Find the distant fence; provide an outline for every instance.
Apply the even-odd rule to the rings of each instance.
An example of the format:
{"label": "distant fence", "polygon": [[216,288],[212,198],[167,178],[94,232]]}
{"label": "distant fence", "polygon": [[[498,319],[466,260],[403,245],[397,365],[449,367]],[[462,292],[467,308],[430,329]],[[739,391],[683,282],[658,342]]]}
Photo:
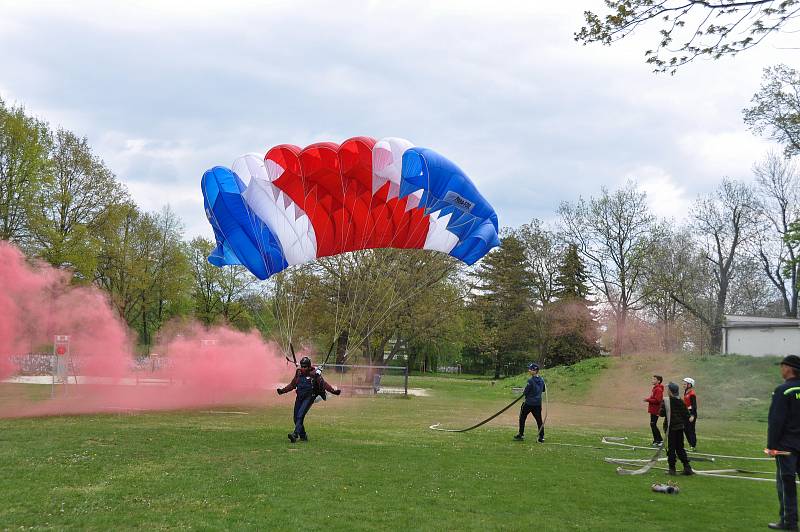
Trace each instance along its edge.
{"label": "distant fence", "polygon": [[[44,375],[52,375],[53,371],[53,354],[49,353],[31,353],[23,355],[15,355],[10,358],[11,362],[15,366],[17,375],[27,376]],[[136,372],[156,372],[170,366],[170,361],[166,357],[156,356],[144,356],[132,358],[130,369]],[[72,356],[72,366],[76,374],[80,374],[80,356]]]}
{"label": "distant fence", "polygon": [[33,353],[24,355],[16,355],[11,357],[11,362],[17,369],[17,374],[22,375],[51,375],[53,372],[53,355],[49,353]]}

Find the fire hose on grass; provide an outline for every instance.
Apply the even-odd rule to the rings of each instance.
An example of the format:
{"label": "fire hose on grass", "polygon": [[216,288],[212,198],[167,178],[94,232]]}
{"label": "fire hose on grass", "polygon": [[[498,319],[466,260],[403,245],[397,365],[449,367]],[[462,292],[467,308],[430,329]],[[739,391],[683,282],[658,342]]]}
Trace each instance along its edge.
{"label": "fire hose on grass", "polygon": [[[621,475],[643,475],[652,469],[667,470],[657,464],[667,459],[661,456],[664,446],[658,447],[654,455],[648,459],[612,458],[604,458],[605,462],[618,465],[617,473]],[[772,475],[771,472],[749,470],[737,468],[701,470],[694,469],[695,474],[701,476],[774,482],[774,478],[763,478],[743,475]],[[444,432],[461,433],[473,430],[491,421],[508,410],[522,399],[525,395],[520,395],[507,405],[491,416],[469,427],[461,429],[450,429],[442,428],[440,423],[431,424],[430,429]],[[739,460],[771,461],[772,457],[752,457],[701,453],[688,451],[692,462],[714,462],[718,459]],[[603,436],[601,440],[601,444],[616,446],[623,450],[652,450],[652,447],[633,445],[625,442],[628,438],[622,437]],[[544,430],[549,410],[549,397],[545,389],[545,412],[540,430]],[[604,448],[584,445],[561,443],[550,443],[554,445],[559,445],[600,449]],[[783,451],[770,451],[765,448],[765,452],[771,456],[778,454],[788,454]],[[669,406],[667,406],[666,419],[669,420]],[[641,466],[635,469],[627,468]],[[730,473],[740,473],[735,475]]]}
{"label": "fire hose on grass", "polygon": [[[441,423],[436,423],[428,427],[431,429],[438,431],[460,433],[470,431],[485,424],[499,416],[525,397],[523,393],[513,401],[496,413],[474,425],[463,429],[446,429],[440,427]],[[542,425],[538,428],[539,434],[544,429],[549,409],[549,401],[546,387],[544,391],[545,403],[544,416],[542,420]]]}
{"label": "fire hose on grass", "polygon": [[[737,468],[702,470],[694,469],[695,475],[719,478],[727,478],[768,482],[775,482],[774,478],[764,478],[745,475],[771,475],[775,473],[764,471],[757,471]],[[666,468],[656,466],[658,462],[665,459],[659,457],[655,457],[648,460],[623,458],[604,458],[605,462],[618,465],[618,471],[633,471],[629,473],[620,474],[643,474],[651,469],[666,470]],[[691,461],[706,461],[713,462],[717,459],[742,460],[771,461],[770,457],[752,457],[689,452]],[[606,436],[601,439],[602,444],[618,446],[626,450],[651,449],[650,447],[639,446],[623,443],[627,438]],[[635,467],[645,462],[644,466],[635,470],[625,469],[621,466]],[[785,454],[785,451],[773,451],[767,454]]]}

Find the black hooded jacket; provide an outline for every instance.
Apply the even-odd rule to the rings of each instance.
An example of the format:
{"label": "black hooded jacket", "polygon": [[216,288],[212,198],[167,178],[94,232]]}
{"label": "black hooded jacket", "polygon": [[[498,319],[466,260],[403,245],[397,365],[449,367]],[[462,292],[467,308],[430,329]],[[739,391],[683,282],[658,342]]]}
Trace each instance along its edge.
{"label": "black hooded jacket", "polygon": [[768,420],[768,438],[767,445],[768,449],[793,451],[800,452],[800,378],[792,378],[775,388],[770,406]]}

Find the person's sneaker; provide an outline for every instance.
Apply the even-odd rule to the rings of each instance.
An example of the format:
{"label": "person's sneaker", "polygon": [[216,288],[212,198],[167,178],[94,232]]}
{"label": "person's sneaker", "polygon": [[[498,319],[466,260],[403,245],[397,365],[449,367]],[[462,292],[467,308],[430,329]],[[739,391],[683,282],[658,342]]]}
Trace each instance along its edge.
{"label": "person's sneaker", "polygon": [[289,433],[288,435],[288,439],[289,439],[291,443],[295,443],[297,440],[298,436],[294,433]]}
{"label": "person's sneaker", "polygon": [[518,434],[513,437],[514,440],[520,441],[524,440],[524,435],[520,434]]}
{"label": "person's sneaker", "polygon": [[677,472],[675,468],[669,468],[666,473],[666,474],[674,476],[675,475],[677,475]]}
{"label": "person's sneaker", "polygon": [[687,466],[683,468],[682,474],[685,476],[690,476],[695,474],[692,468],[688,466]]}
{"label": "person's sneaker", "polygon": [[308,437],[305,435],[301,435],[300,434],[299,439],[302,442],[306,442],[308,441]]}
{"label": "person's sneaker", "polygon": [[659,447],[663,446],[663,441],[654,441],[649,445],[652,447]]}
{"label": "person's sneaker", "polygon": [[544,443],[545,441],[545,439],[544,438],[540,438],[536,441],[539,443]]}
{"label": "person's sneaker", "polygon": [[784,524],[784,523],[779,522],[777,523],[770,523],[768,524],[768,528],[778,530],[784,530],[797,531],[798,529],[797,525],[792,526]]}
{"label": "person's sneaker", "polygon": [[694,447],[690,447],[689,450],[691,452],[696,452],[696,448]]}

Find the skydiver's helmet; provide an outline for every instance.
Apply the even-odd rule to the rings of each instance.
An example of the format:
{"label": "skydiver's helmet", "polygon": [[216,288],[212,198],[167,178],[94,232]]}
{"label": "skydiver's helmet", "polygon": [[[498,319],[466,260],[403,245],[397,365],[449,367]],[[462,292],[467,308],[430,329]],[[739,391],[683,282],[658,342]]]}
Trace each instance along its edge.
{"label": "skydiver's helmet", "polygon": [[303,368],[307,369],[311,367],[311,362],[310,358],[306,356],[307,357],[303,357],[300,361],[300,367]]}

